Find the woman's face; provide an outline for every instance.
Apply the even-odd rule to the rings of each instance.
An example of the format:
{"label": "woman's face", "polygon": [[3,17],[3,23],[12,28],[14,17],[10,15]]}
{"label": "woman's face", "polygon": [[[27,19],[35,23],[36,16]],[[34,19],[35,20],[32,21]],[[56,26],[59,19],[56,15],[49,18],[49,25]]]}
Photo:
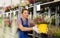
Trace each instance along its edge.
{"label": "woman's face", "polygon": [[29,16],[29,11],[25,10],[24,10],[22,14],[24,18],[28,18]]}

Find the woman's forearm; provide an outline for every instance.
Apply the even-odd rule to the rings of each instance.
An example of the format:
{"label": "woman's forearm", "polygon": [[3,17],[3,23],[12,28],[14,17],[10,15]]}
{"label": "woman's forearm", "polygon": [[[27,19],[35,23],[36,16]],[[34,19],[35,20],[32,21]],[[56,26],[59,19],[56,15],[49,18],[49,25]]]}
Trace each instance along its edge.
{"label": "woman's forearm", "polygon": [[19,29],[22,31],[32,31],[33,29],[33,27],[23,27],[23,25],[21,24],[19,24]]}
{"label": "woman's forearm", "polygon": [[22,31],[32,31],[33,29],[33,27],[23,27],[19,29]]}
{"label": "woman's forearm", "polygon": [[30,27],[26,28],[28,27],[23,27],[23,30],[21,31],[32,31],[33,29],[33,27]]}

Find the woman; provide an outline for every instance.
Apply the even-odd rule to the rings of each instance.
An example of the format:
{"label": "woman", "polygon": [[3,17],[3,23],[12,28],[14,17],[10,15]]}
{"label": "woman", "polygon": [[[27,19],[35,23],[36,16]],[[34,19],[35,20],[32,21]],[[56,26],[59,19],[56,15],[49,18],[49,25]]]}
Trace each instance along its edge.
{"label": "woman", "polygon": [[18,23],[19,33],[19,38],[28,38],[28,31],[32,31],[33,30],[37,32],[38,34],[39,32],[37,28],[37,26],[31,27],[28,26],[30,25],[29,22],[30,24],[28,17],[29,19],[29,11],[27,9],[23,9],[21,14],[22,16],[22,17],[18,19]]}

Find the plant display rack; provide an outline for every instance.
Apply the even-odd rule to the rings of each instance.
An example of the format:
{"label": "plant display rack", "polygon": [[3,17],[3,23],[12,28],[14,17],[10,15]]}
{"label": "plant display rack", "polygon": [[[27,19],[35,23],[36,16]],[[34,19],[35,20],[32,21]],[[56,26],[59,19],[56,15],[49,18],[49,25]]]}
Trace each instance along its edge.
{"label": "plant display rack", "polygon": [[[51,16],[52,14],[55,15],[55,20],[56,18],[55,23],[56,24],[54,25],[59,26],[59,14],[57,10],[59,10],[56,8],[60,8],[59,4],[60,6],[60,1],[51,1],[53,2],[42,3],[38,2],[28,6],[27,8],[30,9],[28,8],[33,8],[33,17],[34,17],[38,15],[36,14],[40,15],[43,14],[41,15],[47,14]],[[40,12],[42,6],[43,8],[45,6],[50,8],[48,10],[47,13],[40,13],[42,12],[37,13],[37,10],[38,8],[35,6],[40,5],[40,11],[39,9]],[[33,34],[28,34],[31,36],[33,37],[31,38],[37,38],[35,37],[40,38],[42,38],[37,35],[39,34],[36,34],[33,30]],[[55,11],[51,13],[51,7],[54,7],[55,5]],[[51,23],[48,24],[51,25]],[[33,19],[34,19],[35,18],[33,18]]]}
{"label": "plant display rack", "polygon": [[[55,14],[55,19],[56,19],[55,25],[56,24],[56,26],[59,26],[59,19],[58,19],[59,18],[59,14],[57,13],[57,8],[60,8],[60,1],[52,1],[52,2],[47,2],[47,3],[40,3],[40,2],[37,2],[37,3],[31,4],[29,6],[27,6],[29,10],[29,8],[33,8],[33,11],[32,12],[33,12],[33,16],[31,16],[32,21],[35,18],[32,18],[33,17],[37,16],[36,14],[37,14],[37,5],[40,5],[40,10],[41,10],[41,7],[46,6],[46,7],[49,7],[48,11],[47,12],[47,14],[51,16],[51,14]],[[17,26],[17,24],[15,24],[15,20],[14,20],[15,18],[19,18],[21,16],[20,14],[21,14],[21,9],[22,9],[22,7],[18,6],[18,8],[15,11],[18,11],[18,17],[14,15],[13,15],[14,17],[11,16],[13,12],[14,13],[13,10],[11,10],[9,12],[10,13],[10,21],[13,20],[13,23],[14,25],[12,25],[12,27],[10,28],[9,26],[8,28],[5,29],[10,33],[6,33],[8,35],[8,37],[7,36],[5,36],[5,34],[3,34],[4,37],[3,38],[7,38],[11,36],[11,38],[14,38],[15,37],[15,34],[14,31],[16,30],[16,26]],[[32,34],[29,33],[28,35],[32,36],[32,38],[36,38],[37,37],[37,38],[40,38],[39,35],[36,32],[32,31]],[[56,11],[55,11],[55,13],[51,13],[51,8],[50,7],[52,7],[54,5],[54,6],[57,6],[55,8]],[[4,16],[4,14],[9,14],[5,12],[5,11],[3,12],[3,19],[4,19],[3,21],[3,32],[5,28],[5,26],[4,26],[4,20],[6,20],[4,19],[5,16]],[[41,13],[39,12],[40,14],[45,14],[45,13]],[[30,15],[32,15],[32,13]],[[16,37],[18,37],[17,35]],[[51,25],[51,24],[48,24]],[[14,18],[14,17],[16,17]],[[14,25],[16,25],[14,26]],[[26,6],[25,6],[26,7]],[[15,29],[15,30],[14,29]]]}

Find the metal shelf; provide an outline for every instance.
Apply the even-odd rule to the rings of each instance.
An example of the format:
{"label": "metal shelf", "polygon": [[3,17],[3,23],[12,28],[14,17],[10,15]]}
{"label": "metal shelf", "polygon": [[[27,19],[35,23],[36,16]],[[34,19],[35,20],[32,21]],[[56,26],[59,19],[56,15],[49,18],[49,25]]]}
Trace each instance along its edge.
{"label": "metal shelf", "polygon": [[41,4],[39,5],[44,5],[53,3],[60,2],[60,1],[51,1],[53,2],[49,2]]}
{"label": "metal shelf", "polygon": [[33,36],[33,34],[29,34],[27,35]]}
{"label": "metal shelf", "polygon": [[[43,3],[41,3],[39,2],[33,4],[39,5],[37,4],[43,5],[47,5],[48,4],[60,2],[60,0],[58,1],[54,1]],[[28,8],[34,7],[33,5],[32,7],[31,3]]]}

